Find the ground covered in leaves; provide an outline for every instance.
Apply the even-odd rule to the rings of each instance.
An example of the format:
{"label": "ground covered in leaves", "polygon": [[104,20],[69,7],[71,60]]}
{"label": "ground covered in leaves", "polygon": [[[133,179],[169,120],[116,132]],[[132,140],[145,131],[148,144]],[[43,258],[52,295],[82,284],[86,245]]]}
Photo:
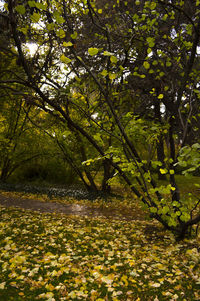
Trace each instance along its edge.
{"label": "ground covered in leaves", "polygon": [[200,280],[199,255],[200,238],[193,240],[176,243],[173,236],[156,223],[151,221],[136,221],[114,220],[97,217],[95,218],[83,216],[71,216],[59,214],[33,212],[21,209],[11,208],[5,208],[0,206],[0,301],[15,300],[46,300],[50,301],[61,300],[145,300],[200,300]]}

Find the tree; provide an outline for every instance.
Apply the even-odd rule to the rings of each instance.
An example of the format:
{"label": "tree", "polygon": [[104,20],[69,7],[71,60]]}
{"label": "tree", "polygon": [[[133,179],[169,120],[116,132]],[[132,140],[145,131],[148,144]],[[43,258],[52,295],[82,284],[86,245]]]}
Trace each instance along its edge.
{"label": "tree", "polygon": [[[199,201],[195,200],[184,203],[175,178],[177,160],[180,148],[184,146],[187,140],[190,120],[193,116],[193,108],[197,107],[199,74],[198,69],[198,51],[200,32],[200,23],[199,2],[194,2],[188,10],[188,1],[176,1],[166,2],[161,0],[147,1],[114,1],[107,2],[86,0],[65,2],[57,1],[30,1],[26,4],[16,4],[13,0],[6,1],[7,16],[12,33],[12,38],[16,46],[20,63],[23,68],[26,78],[20,81],[20,85],[28,87],[32,90],[31,95],[24,95],[26,101],[42,109],[62,121],[82,139],[86,139],[99,155],[96,159],[89,160],[88,164],[96,160],[109,163],[130,187],[134,194],[139,197],[149,210],[151,215],[173,232],[182,240],[191,227],[200,222]],[[163,152],[159,162],[153,158],[151,165],[160,166],[160,173],[169,175],[169,183],[165,186],[159,186],[155,181],[154,176],[147,162],[141,142],[153,145],[163,137],[166,137],[168,152]],[[126,98],[120,96],[126,91],[135,96],[130,98],[135,107],[135,99],[147,99],[144,105],[153,103],[155,118],[154,122],[135,116],[131,106],[126,106]],[[74,92],[78,84],[83,87],[86,82],[95,89],[95,99],[84,99],[78,104],[74,100]],[[27,43],[37,44],[37,50],[32,58],[25,50]],[[111,140],[111,145],[105,148],[98,138],[99,134]],[[87,116],[88,126],[82,127],[81,120],[77,116]],[[170,201],[165,197],[165,193],[171,193]],[[136,132],[138,136],[137,142],[134,136]],[[164,112],[160,112],[163,106]]]}
{"label": "tree", "polygon": [[[1,81],[0,88],[1,93],[0,94],[0,121],[1,125],[0,132],[0,150],[1,154],[0,163],[0,180],[5,183],[15,170],[20,167],[25,163],[39,156],[39,152],[30,151],[29,145],[30,141],[30,131],[33,134],[32,128],[28,122],[29,115],[34,111],[29,104],[27,105],[22,96],[23,93],[27,93],[27,88],[23,88],[23,92],[18,90],[22,88],[13,77],[17,76],[22,77],[24,73],[22,68],[21,68],[16,64],[17,58],[17,54],[10,43],[8,38],[7,40],[3,30],[0,34],[0,59],[1,73],[0,77]],[[1,19],[1,25],[4,25],[3,21]],[[3,29],[7,31],[7,28]]]}

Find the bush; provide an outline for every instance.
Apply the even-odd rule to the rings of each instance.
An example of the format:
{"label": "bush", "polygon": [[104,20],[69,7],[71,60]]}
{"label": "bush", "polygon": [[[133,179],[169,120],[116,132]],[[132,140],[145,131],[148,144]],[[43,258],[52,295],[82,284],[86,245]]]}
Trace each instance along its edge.
{"label": "bush", "polygon": [[27,183],[32,182],[37,183],[46,182],[50,184],[59,184],[70,185],[75,183],[78,181],[76,175],[71,168],[67,164],[63,163],[63,161],[56,158],[48,158],[48,161],[47,159],[43,159],[35,160],[23,165],[14,172],[9,182],[23,182]]}

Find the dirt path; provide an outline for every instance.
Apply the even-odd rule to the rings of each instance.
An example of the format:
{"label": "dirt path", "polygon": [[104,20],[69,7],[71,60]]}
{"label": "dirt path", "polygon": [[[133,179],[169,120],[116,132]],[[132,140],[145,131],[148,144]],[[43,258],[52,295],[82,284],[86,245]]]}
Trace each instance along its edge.
{"label": "dirt path", "polygon": [[53,202],[44,202],[34,199],[27,199],[14,196],[11,195],[7,196],[0,193],[0,205],[7,207],[14,207],[32,210],[35,211],[50,213],[61,213],[69,215],[81,215],[95,217],[103,217],[124,220],[144,220],[145,218],[143,212],[138,210],[134,212],[131,209],[131,212],[127,212],[127,210],[122,211],[116,210],[118,209],[100,208],[90,207],[85,205],[73,204],[64,204]]}

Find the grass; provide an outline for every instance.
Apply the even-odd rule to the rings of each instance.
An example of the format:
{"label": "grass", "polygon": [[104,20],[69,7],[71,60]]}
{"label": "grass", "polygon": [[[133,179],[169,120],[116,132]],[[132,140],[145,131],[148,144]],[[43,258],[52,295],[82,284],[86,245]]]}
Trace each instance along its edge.
{"label": "grass", "polygon": [[108,220],[101,218],[93,218],[35,213],[18,209],[0,207],[0,301],[19,300],[46,300],[50,301],[65,300],[126,300],[148,301],[153,300],[200,300],[200,276],[199,257],[200,237],[193,240],[176,243],[172,235],[155,222],[141,221],[130,222],[117,220]]}
{"label": "grass", "polygon": [[[182,193],[188,193],[198,188],[193,184],[199,184],[200,186],[200,177],[189,175],[191,176],[176,175],[175,180],[176,178],[176,182],[180,189]],[[169,177],[167,174],[167,181],[161,180],[158,181],[158,183],[164,185],[168,185],[169,183]]]}

